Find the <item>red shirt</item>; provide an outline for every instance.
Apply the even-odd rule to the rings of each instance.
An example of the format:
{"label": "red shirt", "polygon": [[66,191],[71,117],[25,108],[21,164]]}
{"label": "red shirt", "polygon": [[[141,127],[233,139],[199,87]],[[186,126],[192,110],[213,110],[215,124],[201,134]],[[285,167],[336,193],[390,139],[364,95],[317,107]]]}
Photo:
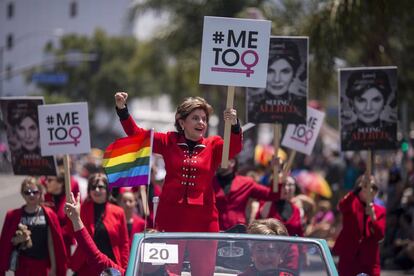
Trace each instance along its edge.
{"label": "red shirt", "polygon": [[132,217],[132,224],[131,231],[129,234],[129,242],[130,246],[131,246],[133,239],[134,234],[143,232],[145,228],[145,220],[136,214],[133,214]]}
{"label": "red shirt", "polygon": [[[260,207],[257,218],[275,218],[281,221],[286,227],[290,236],[298,236],[303,237],[304,233],[301,221],[300,211],[297,206],[290,202],[285,203],[290,205],[292,209],[292,215],[286,220],[282,218],[282,217],[276,208],[274,202],[261,202]],[[271,204],[269,209],[268,204]],[[265,211],[266,208],[269,211]]]}
{"label": "red shirt", "polygon": [[255,182],[251,177],[236,175],[231,183],[230,190],[226,195],[216,177],[214,178],[213,183],[216,199],[216,206],[219,212],[219,220],[220,230],[226,230],[237,224],[246,224],[246,218],[245,214],[246,208],[249,198],[255,198],[259,200],[271,200],[277,196],[277,193],[272,193],[271,189]]}
{"label": "red shirt", "polygon": [[380,261],[379,242],[384,238],[385,232],[385,225],[386,211],[384,207],[378,205],[374,205],[374,209],[376,217],[375,221],[371,220],[370,216],[365,214],[365,207],[357,195],[350,191],[339,203],[339,210],[342,214],[343,227],[337,239],[333,249],[333,253],[339,256],[339,260],[338,271],[341,276],[354,275],[363,272],[373,276],[380,275]]}
{"label": "red shirt", "polygon": [[[223,139],[218,136],[214,136],[206,138],[201,138],[197,143],[192,153],[190,153],[184,136],[176,132],[159,133],[154,133],[153,152],[162,155],[165,163],[166,175],[161,195],[156,217],[156,228],[161,231],[178,232],[216,232],[219,230],[218,223],[218,213],[215,204],[215,198],[212,183],[215,172],[219,166],[221,161],[223,146]],[[242,145],[242,137],[241,133],[237,134],[231,133],[229,158],[233,158],[236,154],[240,152]],[[130,115],[128,119],[121,121],[123,127],[125,131],[129,136],[138,134],[144,130],[137,126]]]}
{"label": "red shirt", "polygon": [[[129,254],[129,241],[125,215],[123,209],[117,206],[107,202],[105,207],[104,216],[102,221],[108,233],[112,248],[113,253],[117,264],[122,267],[126,267],[128,262]],[[89,276],[94,274],[90,271],[91,268],[85,257],[85,252],[77,248],[70,260],[70,268],[78,273],[78,275],[85,275]],[[90,235],[94,235],[95,230],[94,219],[94,204],[92,200],[86,200],[81,207],[81,218]]]}

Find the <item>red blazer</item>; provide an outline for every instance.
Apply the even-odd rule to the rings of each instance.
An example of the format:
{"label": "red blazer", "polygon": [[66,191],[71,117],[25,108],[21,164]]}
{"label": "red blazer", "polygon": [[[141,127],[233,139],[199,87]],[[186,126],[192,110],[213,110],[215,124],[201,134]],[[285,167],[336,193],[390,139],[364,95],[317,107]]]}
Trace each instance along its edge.
{"label": "red blazer", "polygon": [[[223,139],[218,136],[214,136],[200,139],[194,149],[192,154],[189,153],[188,147],[184,136],[176,132],[154,133],[153,151],[163,156],[167,173],[165,179],[156,216],[156,228],[161,231],[178,232],[216,232],[219,230],[218,223],[218,213],[215,204],[215,199],[212,181],[216,170],[219,166],[221,161],[223,145]],[[236,154],[240,152],[242,145],[242,134],[236,134],[232,133],[230,140],[230,151],[229,158],[233,158]],[[130,115],[128,119],[121,121],[123,127],[125,131],[129,136],[138,134],[144,130],[137,126]]]}
{"label": "red blazer", "polygon": [[246,208],[249,198],[254,198],[260,200],[270,200],[275,199],[278,195],[277,193],[273,193],[270,188],[257,183],[250,177],[236,175],[231,184],[230,190],[226,195],[216,177],[214,178],[213,183],[216,199],[216,204],[219,214],[219,220],[220,230],[226,230],[237,224],[246,224],[246,218],[245,214]]}
{"label": "red blazer", "polygon": [[133,219],[131,232],[129,234],[129,242],[130,246],[131,246],[133,239],[134,234],[143,232],[145,228],[145,220],[136,214],[133,214],[132,220]]}
{"label": "red blazer", "polygon": [[[281,217],[273,202],[261,202],[257,218],[275,218],[281,221],[286,227],[290,236],[298,236],[303,237],[304,231],[301,222],[300,210],[297,206],[290,202],[287,203],[291,205],[293,211],[291,217],[285,220]],[[268,204],[271,204],[269,209]]]}
{"label": "red blazer", "polygon": [[[129,255],[129,241],[127,228],[125,215],[123,209],[108,202],[105,207],[104,216],[102,221],[108,233],[112,247],[113,252],[117,264],[123,267],[127,266]],[[78,275],[92,275],[90,269],[88,261],[85,257],[85,253],[81,249],[77,248],[70,260],[70,268],[78,273]],[[93,235],[95,231],[94,218],[94,204],[92,200],[86,200],[81,207],[81,218],[90,235]]]}
{"label": "red blazer", "polygon": [[96,275],[100,275],[101,272],[107,268],[113,268],[118,269],[123,276],[125,273],[125,268],[114,262],[104,254],[98,249],[86,228],[85,227],[80,230],[75,232],[74,231],[74,235],[78,244],[78,248],[80,248],[88,261],[89,270],[93,273],[88,276]]}
{"label": "red blazer", "polygon": [[[10,259],[11,252],[13,251],[13,246],[11,242],[12,237],[14,236],[21,219],[23,211],[23,207],[17,209],[11,210],[7,212],[2,231],[0,239],[0,275],[5,275],[5,272],[9,269]],[[56,265],[56,276],[65,276],[67,267],[66,262],[66,254],[65,247],[62,235],[62,231],[57,218],[56,214],[49,208],[42,205],[48,225],[48,229],[50,229],[52,237],[54,250]]]}
{"label": "red blazer", "polygon": [[386,211],[384,207],[378,205],[374,205],[376,220],[372,221],[370,217],[365,214],[365,207],[357,195],[350,191],[339,203],[339,210],[342,214],[343,227],[337,239],[332,252],[340,257],[338,271],[340,275],[355,275],[362,272],[368,273],[370,275],[380,275],[380,261],[379,242],[384,238],[385,230],[385,223]]}

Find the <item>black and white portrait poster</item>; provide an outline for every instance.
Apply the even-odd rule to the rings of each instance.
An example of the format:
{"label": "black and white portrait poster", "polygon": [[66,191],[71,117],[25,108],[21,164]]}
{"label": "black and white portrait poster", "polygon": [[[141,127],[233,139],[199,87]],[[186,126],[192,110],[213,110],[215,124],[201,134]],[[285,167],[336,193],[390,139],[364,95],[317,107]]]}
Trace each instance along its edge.
{"label": "black and white portrait poster", "polygon": [[247,107],[247,118],[248,122],[259,123],[280,123],[285,125],[290,124],[306,124],[306,118],[308,87],[308,37],[278,37],[272,36],[270,40],[270,44],[267,77],[267,84],[265,89],[261,88],[248,88],[246,97]]}
{"label": "black and white portrait poster", "polygon": [[37,106],[44,103],[43,97],[12,97],[8,98],[0,98],[0,105],[3,117],[6,127],[8,144],[11,154],[13,171],[15,175],[56,175],[56,162],[53,156],[42,157],[40,149],[40,138]]}
{"label": "black and white portrait poster", "polygon": [[339,70],[340,121],[341,137],[341,145],[342,151],[356,150],[380,150],[395,149],[397,145],[397,123],[398,119],[397,110],[397,67],[366,67],[364,68],[345,68]]}

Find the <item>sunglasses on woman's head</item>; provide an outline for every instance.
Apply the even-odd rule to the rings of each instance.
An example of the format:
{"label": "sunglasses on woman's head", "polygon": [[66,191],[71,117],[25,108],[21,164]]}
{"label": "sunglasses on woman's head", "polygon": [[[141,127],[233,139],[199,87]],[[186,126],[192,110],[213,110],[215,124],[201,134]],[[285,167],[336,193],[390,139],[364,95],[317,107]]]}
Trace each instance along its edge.
{"label": "sunglasses on woman's head", "polygon": [[30,189],[23,191],[23,194],[27,196],[34,195],[36,195],[40,193],[40,192],[39,190],[35,190]]}

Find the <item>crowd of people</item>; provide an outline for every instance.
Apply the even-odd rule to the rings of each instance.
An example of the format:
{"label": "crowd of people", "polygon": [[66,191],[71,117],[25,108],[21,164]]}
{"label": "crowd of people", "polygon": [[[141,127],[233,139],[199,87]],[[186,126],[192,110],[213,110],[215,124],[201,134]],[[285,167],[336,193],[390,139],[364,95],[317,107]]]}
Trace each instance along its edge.
{"label": "crowd of people", "polygon": [[[114,267],[124,272],[127,264],[133,235],[152,228],[156,231],[175,232],[210,232],[229,231],[238,225],[249,233],[313,237],[326,239],[334,255],[339,257],[338,268],[340,275],[353,275],[363,272],[369,275],[379,275],[381,267],[411,269],[414,265],[414,192],[414,158],[400,153],[392,157],[376,156],[374,176],[367,176],[364,157],[357,153],[342,156],[338,151],[316,151],[315,155],[296,158],[293,169],[297,170],[322,171],[333,191],[333,198],[325,198],[302,188],[296,180],[294,170],[286,178],[281,174],[278,192],[273,192],[270,167],[256,167],[242,173],[238,169],[237,155],[242,148],[242,133],[235,109],[224,110],[224,119],[231,122],[230,153],[229,167],[219,169],[224,140],[219,136],[205,137],[212,108],[203,98],[193,97],[185,100],[177,109],[175,120],[176,132],[154,134],[153,151],[157,158],[163,157],[164,163],[162,167],[157,166],[162,162],[154,162],[148,193],[148,202],[153,203],[153,198],[160,197],[159,205],[156,214],[151,203],[149,215],[145,215],[139,189],[133,188],[109,189],[108,179],[100,166],[102,156],[92,155],[72,162],[71,190],[73,194],[68,204],[66,199],[63,172],[59,170],[58,176],[28,177],[22,182],[20,191],[25,203],[22,207],[8,211],[6,216],[0,239],[0,274],[13,269],[16,275],[58,275],[65,275],[68,267],[78,275],[94,275],[106,267]],[[196,250],[198,241],[179,244],[179,263],[168,267],[168,274],[180,274],[185,250],[189,253],[192,272],[196,275],[211,275],[215,262],[215,254],[208,254],[217,250],[217,244],[211,243],[203,245],[203,251]],[[138,135],[142,130],[129,115],[126,103],[128,95],[122,91],[115,95],[118,116],[127,135]],[[261,266],[252,259],[252,267],[242,275],[250,275]],[[165,179],[157,177],[157,170],[166,170]],[[181,216],[171,216],[172,212]]]}

